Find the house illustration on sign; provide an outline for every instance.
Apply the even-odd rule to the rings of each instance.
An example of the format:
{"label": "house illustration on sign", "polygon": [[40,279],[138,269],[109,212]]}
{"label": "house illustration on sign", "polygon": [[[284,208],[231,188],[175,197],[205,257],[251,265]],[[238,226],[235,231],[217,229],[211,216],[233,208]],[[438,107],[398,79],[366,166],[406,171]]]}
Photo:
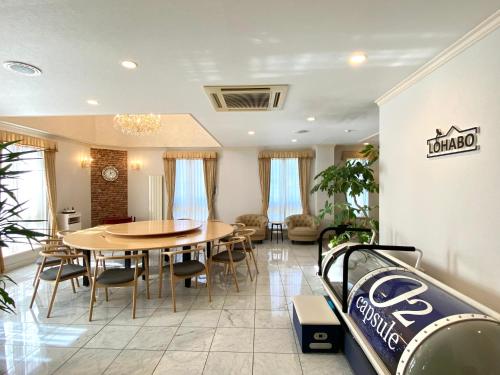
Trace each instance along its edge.
{"label": "house illustration on sign", "polygon": [[480,127],[475,127],[462,130],[453,125],[444,135],[441,130],[436,129],[436,137],[427,140],[428,150],[427,158],[431,158],[441,156],[475,151],[479,150],[479,146],[477,143],[477,138]]}

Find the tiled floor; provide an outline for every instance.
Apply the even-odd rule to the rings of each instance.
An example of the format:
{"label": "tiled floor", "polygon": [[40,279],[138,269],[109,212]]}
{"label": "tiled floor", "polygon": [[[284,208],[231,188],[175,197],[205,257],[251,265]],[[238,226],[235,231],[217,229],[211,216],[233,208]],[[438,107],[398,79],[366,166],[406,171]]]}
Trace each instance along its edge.
{"label": "tiled floor", "polygon": [[187,289],[180,283],[177,289],[177,313],[172,313],[168,281],[164,281],[164,297],[157,299],[157,278],[151,278],[152,298],[147,301],[142,283],[136,319],[131,319],[131,288],[111,289],[109,302],[104,302],[103,293],[99,294],[92,322],[88,322],[89,289],[81,286],[73,295],[69,282],[65,282],[58,292],[52,318],[45,318],[51,288],[43,282],[35,307],[30,310],[28,306],[31,298],[34,267],[26,267],[9,273],[19,285],[8,287],[17,304],[17,315],[0,314],[0,372],[11,374],[163,374],[315,374],[352,374],[343,354],[301,354],[291,323],[291,297],[300,294],[323,294],[322,286],[316,276],[315,257],[316,246],[312,245],[271,244],[267,241],[257,245],[260,274],[250,283],[244,263],[238,266],[240,289],[238,294],[228,278],[225,284],[221,267],[214,269],[213,301],[209,305],[206,289],[201,287]]}

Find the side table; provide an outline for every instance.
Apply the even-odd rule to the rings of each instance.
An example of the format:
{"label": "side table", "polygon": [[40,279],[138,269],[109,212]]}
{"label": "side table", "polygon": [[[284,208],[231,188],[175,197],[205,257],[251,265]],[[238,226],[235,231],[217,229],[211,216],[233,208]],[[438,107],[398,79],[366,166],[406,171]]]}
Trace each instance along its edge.
{"label": "side table", "polygon": [[276,238],[278,244],[279,242],[279,235],[281,232],[281,240],[283,243],[283,223],[279,222],[270,222],[271,226],[270,230],[271,234],[271,243],[273,239],[273,233],[276,233]]}

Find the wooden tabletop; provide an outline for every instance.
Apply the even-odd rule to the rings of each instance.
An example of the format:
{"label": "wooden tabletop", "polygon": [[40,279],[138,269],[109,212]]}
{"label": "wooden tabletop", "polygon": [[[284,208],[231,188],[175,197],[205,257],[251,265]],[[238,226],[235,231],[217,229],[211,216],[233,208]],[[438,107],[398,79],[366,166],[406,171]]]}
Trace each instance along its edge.
{"label": "wooden tabletop", "polygon": [[233,233],[234,229],[231,225],[220,222],[209,221],[211,222],[202,222],[200,227],[192,231],[179,234],[161,236],[119,236],[106,233],[111,226],[107,225],[99,226],[75,232],[64,237],[63,243],[73,248],[97,251],[138,250],[147,250],[178,247],[191,245],[215,240],[229,235]]}
{"label": "wooden tabletop", "polygon": [[167,235],[178,234],[195,230],[202,226],[202,222],[190,220],[155,220],[151,221],[140,221],[106,226],[105,232],[109,234],[123,236],[148,236]]}

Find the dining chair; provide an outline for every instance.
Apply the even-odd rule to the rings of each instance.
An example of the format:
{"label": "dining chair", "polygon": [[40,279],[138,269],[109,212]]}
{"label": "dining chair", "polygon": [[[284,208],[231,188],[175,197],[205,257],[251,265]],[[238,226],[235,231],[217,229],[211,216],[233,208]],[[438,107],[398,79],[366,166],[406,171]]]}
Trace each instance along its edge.
{"label": "dining chair", "polygon": [[[247,265],[248,271],[251,281],[253,281],[247,256],[246,255],[246,251],[240,250],[234,250],[234,245],[241,244],[247,239],[242,236],[235,236],[230,239],[226,241],[222,241],[214,245],[214,252],[209,261],[210,273],[213,262],[220,263],[224,264],[226,271],[230,271],[233,277],[236,287],[237,292],[239,292],[239,287],[235,268],[235,264],[245,261]],[[226,249],[221,251],[221,248],[225,248]]]}
{"label": "dining chair", "polygon": [[[39,273],[36,278],[34,290],[29,308],[31,309],[35,300],[40,282],[42,280],[54,283],[52,294],[49,305],[47,314],[47,318],[49,318],[52,310],[59,284],[61,281],[71,280],[72,284],[73,293],[77,293],[73,283],[73,279],[83,276],[88,276],[90,281],[90,267],[84,259],[83,264],[85,265],[75,264],[74,261],[80,258],[85,259],[84,253],[78,253],[66,246],[57,245],[55,246],[46,246],[40,253],[42,260]],[[56,259],[58,260],[58,265],[47,269],[45,268],[51,265],[46,261]]]}
{"label": "dining chair", "polygon": [[253,260],[257,275],[259,272],[256,259],[254,252],[256,248],[255,244],[252,241],[251,237],[256,231],[255,229],[247,228],[242,228],[244,229],[240,229],[236,230],[235,235],[237,236],[241,236],[245,237],[245,241],[242,243],[235,246],[236,251],[237,250],[243,250],[247,252]]}
{"label": "dining chair", "polygon": [[[28,239],[31,249],[35,252],[39,252],[49,248],[54,248],[58,246],[63,246],[62,240],[59,238],[45,238],[47,239],[37,240],[35,244],[31,239]],[[45,260],[45,266],[52,266],[60,264],[60,259],[55,257],[45,257],[38,255],[35,261],[35,264],[37,267],[33,281],[32,285],[34,286],[37,280],[42,269],[42,264]]]}
{"label": "dining chair", "polygon": [[[209,259],[206,258],[205,246],[201,245],[197,245],[196,247],[184,250],[176,250],[162,251],[160,254],[160,261],[164,256],[168,256],[169,262],[170,279],[173,305],[173,311],[176,312],[176,296],[175,289],[176,283],[180,280],[190,279],[195,276],[195,288],[198,284],[197,276],[204,274],[206,275],[206,286],[208,289],[209,304],[211,301],[211,289],[209,271]],[[196,259],[192,259],[179,262],[176,262],[177,255],[182,254],[186,254],[189,253],[196,255]],[[160,278],[159,295],[161,297],[161,293],[163,274],[163,267],[160,267],[159,280]],[[199,259],[200,254],[204,254],[205,263],[202,263]]]}
{"label": "dining chair", "polygon": [[[144,273],[145,274],[147,298],[150,299],[149,280],[149,269],[145,253],[126,255],[117,255],[105,256],[100,252],[95,254],[95,260],[94,279],[92,285],[89,315],[89,321],[92,321],[93,309],[96,298],[96,288],[104,288],[105,292],[106,302],[109,298],[108,293],[108,288],[121,287],[133,287],[132,306],[132,318],[135,319],[136,313],[137,287],[139,277]],[[135,262],[133,268],[124,267],[112,268],[106,268],[106,260],[128,260]],[[102,272],[99,273],[99,264],[102,264]],[[143,264],[141,268],[139,261]]]}

